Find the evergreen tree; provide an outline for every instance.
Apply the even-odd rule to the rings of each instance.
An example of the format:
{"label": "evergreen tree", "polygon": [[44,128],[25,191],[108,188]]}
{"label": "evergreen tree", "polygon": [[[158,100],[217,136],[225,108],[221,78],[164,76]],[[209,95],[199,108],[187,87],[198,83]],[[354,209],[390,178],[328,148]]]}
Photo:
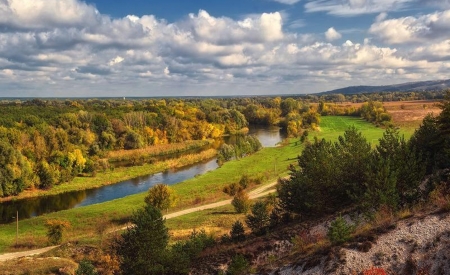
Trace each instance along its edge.
{"label": "evergreen tree", "polygon": [[131,221],[134,225],[127,228],[126,232],[122,233],[122,238],[118,240],[114,247],[119,258],[121,271],[123,275],[165,274],[170,274],[169,270],[165,267],[167,247],[169,238],[168,230],[164,220],[160,211],[151,205],[147,204],[144,208],[137,211],[132,215]]}

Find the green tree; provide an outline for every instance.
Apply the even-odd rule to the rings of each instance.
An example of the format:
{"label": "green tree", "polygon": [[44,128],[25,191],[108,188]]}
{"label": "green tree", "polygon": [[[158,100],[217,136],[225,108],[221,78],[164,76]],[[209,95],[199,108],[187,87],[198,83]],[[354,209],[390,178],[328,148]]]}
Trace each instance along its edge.
{"label": "green tree", "polygon": [[38,163],[37,168],[37,174],[39,178],[40,182],[40,183],[39,187],[45,189],[49,189],[59,182],[59,172],[55,166],[54,164],[49,164],[47,161],[43,160]]}
{"label": "green tree", "polygon": [[230,275],[245,275],[249,273],[250,266],[246,258],[241,254],[238,254],[233,257],[229,266],[228,265],[227,274]]}
{"label": "green tree", "polygon": [[145,202],[150,205],[160,210],[160,211],[170,209],[168,208],[172,207],[176,205],[177,198],[173,190],[167,185],[163,184],[159,183],[161,184],[157,184],[149,189],[148,192],[147,196],[145,198]]}
{"label": "green tree", "polygon": [[233,241],[241,241],[245,239],[245,231],[244,226],[241,221],[237,220],[232,226],[232,228],[230,232],[230,236]]}
{"label": "green tree", "polygon": [[251,229],[254,234],[260,235],[266,233],[270,225],[270,212],[267,206],[267,203],[259,201],[252,206],[251,213],[246,216],[246,222],[247,226]]}
{"label": "green tree", "polygon": [[31,165],[23,155],[17,150],[13,147],[3,138],[0,141],[0,197],[6,196],[15,195],[19,193],[24,190],[24,188],[30,185],[31,176],[32,172],[31,169]]}
{"label": "green tree", "polygon": [[327,233],[327,237],[328,237],[332,244],[337,245],[342,244],[350,240],[352,234],[354,230],[354,227],[348,224],[345,219],[340,216],[337,218],[331,223]]}
{"label": "green tree", "polygon": [[120,267],[123,275],[127,275],[170,274],[166,267],[166,255],[169,236],[167,227],[160,211],[148,203],[144,208],[133,213],[131,221],[134,225],[127,228],[127,230],[123,233],[121,238],[117,240],[114,246],[116,253],[119,257]]}

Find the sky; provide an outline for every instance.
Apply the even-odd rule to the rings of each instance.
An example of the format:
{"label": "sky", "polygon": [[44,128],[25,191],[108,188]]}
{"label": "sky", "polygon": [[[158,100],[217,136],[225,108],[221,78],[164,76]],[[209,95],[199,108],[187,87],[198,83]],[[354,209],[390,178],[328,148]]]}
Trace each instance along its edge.
{"label": "sky", "polygon": [[86,0],[0,0],[0,97],[49,97],[210,96],[296,94],[310,94],[355,85],[382,85],[450,78],[450,0],[191,0]]}

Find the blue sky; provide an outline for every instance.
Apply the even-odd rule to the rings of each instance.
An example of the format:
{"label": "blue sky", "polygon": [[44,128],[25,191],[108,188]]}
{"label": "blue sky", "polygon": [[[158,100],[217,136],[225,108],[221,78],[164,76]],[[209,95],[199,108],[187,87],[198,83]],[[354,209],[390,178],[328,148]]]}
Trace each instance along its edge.
{"label": "blue sky", "polygon": [[354,85],[381,85],[415,81],[450,78],[450,0],[198,0],[194,1],[178,0],[153,1],[121,0],[0,0],[0,97],[30,97],[48,96],[53,97],[148,96],[302,94],[319,92]]}

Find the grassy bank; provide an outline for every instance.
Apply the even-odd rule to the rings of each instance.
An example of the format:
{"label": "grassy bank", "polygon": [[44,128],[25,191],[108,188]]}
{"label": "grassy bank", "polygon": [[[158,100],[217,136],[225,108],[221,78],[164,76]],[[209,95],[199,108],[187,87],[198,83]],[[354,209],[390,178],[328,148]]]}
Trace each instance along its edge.
{"label": "grassy bank", "polygon": [[54,186],[52,189],[46,190],[26,190],[17,196],[4,198],[0,198],[0,202],[5,201],[44,196],[49,196],[72,191],[85,190],[99,187],[116,183],[138,177],[156,173],[170,169],[180,168],[189,165],[205,160],[211,159],[217,155],[217,151],[214,149],[210,149],[194,154],[188,154],[178,158],[163,161],[152,164],[144,164],[140,166],[124,167],[115,168],[115,169],[97,173],[95,177],[77,177],[69,183]]}
{"label": "grassy bank", "polygon": [[[296,139],[292,139],[283,146],[271,148],[265,148],[251,156],[241,159],[228,162],[218,169],[172,186],[179,197],[179,205],[173,211],[228,198],[222,191],[223,186],[238,181],[243,174],[247,174],[252,177],[261,176],[267,181],[273,181],[280,175],[286,175],[288,165],[295,162],[295,158],[300,154],[303,147]],[[80,241],[84,243],[96,242],[104,228],[115,224],[119,224],[127,218],[133,210],[142,206],[145,193],[142,193],[99,204],[57,212],[19,222],[20,237],[18,242],[24,246],[46,246],[44,222],[48,219],[59,219],[68,221],[73,225],[67,232],[66,241]],[[335,141],[349,126],[353,125],[362,131],[369,141],[375,141],[382,136],[383,130],[372,125],[360,119],[348,117],[322,117],[321,130],[310,135]],[[189,224],[195,224],[194,228],[211,227],[217,227],[228,228],[230,222],[234,221],[234,215],[229,213],[229,209],[221,210],[194,213],[186,217],[181,217],[170,220],[169,227],[175,230],[189,230],[178,226],[184,224],[183,219],[195,219]],[[15,240],[15,223],[0,226],[0,253],[13,250],[12,246]],[[128,175],[130,167],[122,172]],[[206,216],[198,217],[202,215],[207,212]]]}

